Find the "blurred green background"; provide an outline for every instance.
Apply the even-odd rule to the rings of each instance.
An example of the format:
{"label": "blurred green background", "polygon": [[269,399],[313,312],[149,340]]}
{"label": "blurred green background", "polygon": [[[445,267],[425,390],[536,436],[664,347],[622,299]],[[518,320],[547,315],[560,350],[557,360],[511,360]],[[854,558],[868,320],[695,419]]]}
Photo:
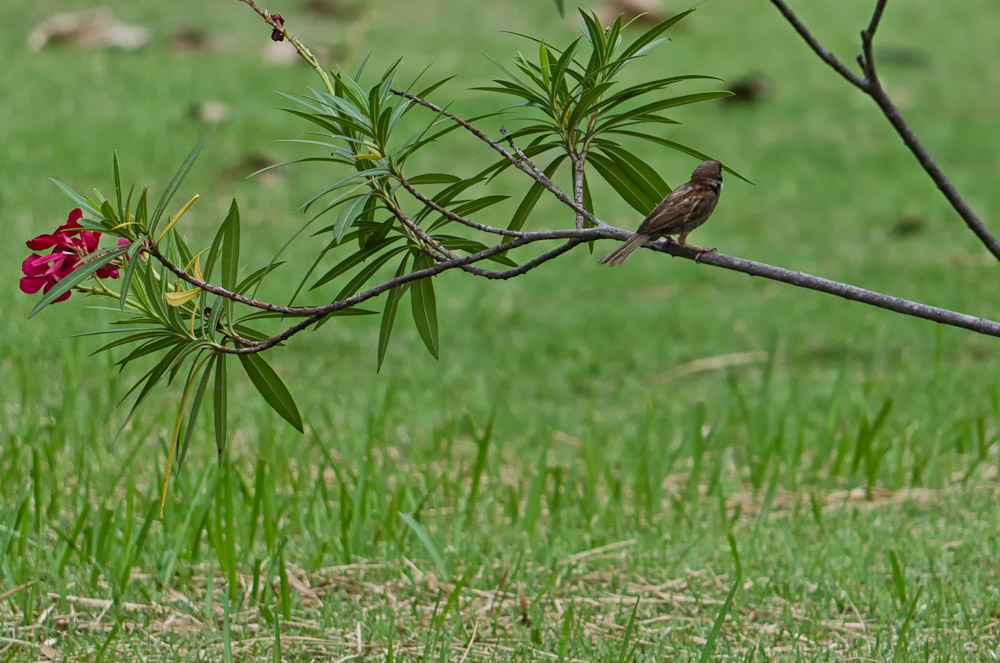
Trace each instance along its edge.
{"label": "blurred green background", "polygon": [[[978,580],[995,572],[997,353],[995,340],[779,284],[641,251],[623,269],[605,269],[583,248],[511,282],[491,282],[452,272],[437,279],[442,359],[428,356],[408,318],[400,320],[382,373],[375,374],[378,317],[338,319],[268,355],[296,398],[309,428],[302,437],[285,426],[233,372],[231,466],[218,471],[208,421],[170,490],[164,520],[149,519],[148,505],[159,499],[178,385],[152,398],[120,437],[114,436],[127,411],[116,404],[140,373],[119,373],[108,356],[88,356],[98,342],[68,336],[106,325],[110,317],[79,295],[26,321],[34,300],[16,290],[27,239],[62,224],[72,205],[46,178],[111,192],[111,153],[117,149],[127,181],[158,194],[192,146],[211,130],[206,150],[175,201],[202,196],[181,223],[194,244],[208,244],[234,196],[242,209],[245,259],[262,265],[305,219],[294,208],[337,176],[318,167],[292,166],[249,181],[244,176],[270,163],[309,154],[299,145],[275,142],[310,130],[277,94],[319,85],[311,69],[266,61],[269,29],[239,2],[109,3],[117,19],[151,28],[150,45],[134,53],[63,46],[29,52],[27,32],[54,12],[83,9],[81,3],[10,1],[0,31],[4,73],[0,80],[0,215],[5,227],[1,294],[0,543],[7,546],[0,590],[36,581],[4,602],[0,615],[19,640],[50,604],[64,611],[67,595],[168,604],[167,589],[193,596],[208,625],[224,585],[202,582],[216,573],[267,574],[279,558],[315,585],[330,565],[363,561],[379,568],[357,582],[392,582],[410,573],[402,558],[434,566],[437,580],[503,596],[491,632],[517,656],[563,651],[584,659],[596,642],[587,619],[620,624],[596,640],[617,658],[634,597],[653,595],[625,587],[637,574],[654,584],[686,577],[695,605],[675,630],[643,625],[636,657],[697,656],[734,576],[726,533],[733,532],[750,580],[718,645],[751,657],[756,643],[789,660],[824,660],[828,654],[887,655],[919,585],[925,601],[904,656],[934,640],[942,659],[960,655],[965,642],[996,643],[987,605],[997,597]],[[682,90],[725,89],[746,78],[764,82],[764,94],[750,104],[711,102],[678,108],[663,135],[720,158],[756,184],[730,177],[714,218],[690,238],[698,245],[989,318],[999,318],[997,265],[934,188],[873,104],[814,57],[770,4],[716,1],[701,4],[626,80],[694,73],[722,78]],[[302,3],[269,7],[327,63],[353,71],[367,55],[372,77],[403,55],[402,78],[458,76],[433,98],[466,118],[502,106],[509,100],[470,90],[498,75],[487,55],[505,64],[532,43],[508,32],[530,34],[560,47],[580,32],[575,10],[560,18],[551,2],[381,2]],[[988,225],[1000,208],[996,60],[991,57],[1000,10],[990,4],[890,3],[877,38],[876,58],[887,89],[935,158]],[[349,600],[327,601],[315,628],[307,593],[268,589],[246,579],[232,604],[242,615],[180,638],[172,651],[248,638],[269,600],[289,610],[278,634],[348,632],[361,620],[383,652],[394,631]],[[459,656],[473,629],[477,598],[460,597],[441,623],[411,618],[434,602],[436,586],[416,579],[399,592],[416,607],[398,623],[429,652]],[[870,3],[791,3],[826,46],[852,65]],[[420,164],[467,175],[493,160],[484,146],[456,132]],[[609,588],[579,580],[573,554],[635,537],[630,553],[606,562]],[[596,213],[610,223],[632,229],[641,219],[608,190],[597,190]],[[686,180],[696,162],[684,154],[644,151],[672,186]],[[860,604],[864,635],[828,650],[848,611],[838,600]],[[289,292],[313,246],[298,243],[271,290]],[[621,601],[603,608],[580,604],[567,622],[559,600],[578,597],[577,586]],[[756,623],[753,610],[766,608],[783,628],[813,639],[800,649]],[[529,228],[566,227],[572,220],[557,204],[541,204]],[[107,632],[81,628],[66,636],[80,655],[97,652]],[[228,120],[211,126],[191,110],[207,100],[226,105]],[[535,626],[517,627],[517,573]],[[114,618],[141,630],[155,628],[115,604]],[[199,33],[211,47],[180,48],[178,31]],[[274,531],[259,537],[263,505],[270,498]],[[517,199],[482,219],[503,226]],[[268,658],[277,652],[270,640],[246,650]],[[235,500],[235,514],[218,514],[220,494]],[[285,643],[286,658],[316,653]],[[149,522],[149,538],[136,546],[139,522]],[[397,518],[413,513],[425,536]]]}

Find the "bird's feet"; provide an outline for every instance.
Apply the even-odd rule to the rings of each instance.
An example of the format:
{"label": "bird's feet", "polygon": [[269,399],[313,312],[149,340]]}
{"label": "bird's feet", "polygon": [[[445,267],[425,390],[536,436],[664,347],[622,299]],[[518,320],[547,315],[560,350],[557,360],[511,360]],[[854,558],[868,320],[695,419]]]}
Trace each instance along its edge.
{"label": "bird's feet", "polygon": [[703,255],[707,253],[717,252],[716,247],[702,247],[695,245],[682,242],[678,242],[679,245],[692,250],[696,251],[695,257],[694,259],[696,263],[700,263]]}

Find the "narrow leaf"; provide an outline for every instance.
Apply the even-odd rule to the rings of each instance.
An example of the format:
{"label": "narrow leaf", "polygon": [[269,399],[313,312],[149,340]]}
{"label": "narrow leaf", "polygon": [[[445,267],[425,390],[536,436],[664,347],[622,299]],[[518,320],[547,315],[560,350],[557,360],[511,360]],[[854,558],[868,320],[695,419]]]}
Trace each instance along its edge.
{"label": "narrow leaf", "polygon": [[287,388],[276,373],[266,362],[259,353],[238,355],[244,369],[254,385],[263,398],[275,411],[298,431],[303,432],[301,417],[293,398]]}
{"label": "narrow leaf", "polygon": [[154,211],[153,215],[150,222],[150,231],[152,232],[167,206],[196,160],[208,138],[207,134],[191,151],[182,163],[178,170],[164,192]]}
{"label": "narrow leaf", "polygon": [[89,199],[78,193],[67,185],[57,180],[50,178],[50,180],[58,187],[80,207],[84,211],[96,218],[100,218],[102,215],[97,206],[93,205]]}
{"label": "narrow leaf", "polygon": [[228,403],[226,354],[220,352],[215,358],[215,379],[213,389],[213,399],[214,431],[217,447],[217,452],[220,457],[225,449],[228,437],[227,424],[227,417]]}
{"label": "narrow leaf", "polygon": [[639,188],[636,184],[620,171],[612,161],[593,152],[588,161],[628,204],[645,216],[660,201]]}
{"label": "narrow leaf", "polygon": [[364,206],[368,199],[368,194],[357,197],[345,205],[339,215],[334,227],[334,237],[339,243],[346,232],[354,223],[358,216],[362,213]]}
{"label": "narrow leaf", "polygon": [[[389,343],[399,301],[408,286],[403,284],[388,291],[386,304],[381,321],[377,357],[377,373],[380,371]],[[409,255],[405,255],[396,273],[397,278],[405,274]]]}
{"label": "narrow leaf", "polygon": [[90,277],[99,269],[113,260],[125,254],[126,249],[113,249],[80,265],[66,277],[61,280],[47,293],[41,299],[30,312],[28,316],[30,318],[43,309],[63,294]]}
{"label": "narrow leaf", "polygon": [[[436,300],[432,282],[432,278],[424,278],[411,283],[410,289],[412,313],[416,327],[421,338],[430,353],[435,359],[439,359],[439,343],[438,324],[436,312]],[[419,270],[432,266],[431,258],[422,255],[414,261],[414,269]]]}
{"label": "narrow leaf", "polygon": [[410,183],[414,185],[439,184],[452,184],[461,181],[461,178],[455,175],[444,173],[426,173],[407,178]]}
{"label": "narrow leaf", "polygon": [[[530,188],[512,217],[508,227],[511,230],[521,230],[528,217],[533,210],[546,188],[536,181]],[[559,165],[567,158],[567,154],[561,154],[548,164],[543,171],[546,176],[551,180]]]}
{"label": "narrow leaf", "polygon": [[222,226],[223,237],[221,247],[222,281],[223,287],[229,290],[233,290],[236,284],[239,267],[240,237],[240,219],[238,207],[235,198],[231,204],[230,211]]}

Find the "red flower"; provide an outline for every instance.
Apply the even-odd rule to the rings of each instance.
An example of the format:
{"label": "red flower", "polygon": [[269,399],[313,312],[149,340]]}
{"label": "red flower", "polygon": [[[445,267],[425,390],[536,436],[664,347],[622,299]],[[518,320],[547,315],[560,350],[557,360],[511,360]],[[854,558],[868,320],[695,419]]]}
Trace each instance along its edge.
{"label": "red flower", "polygon": [[[33,294],[42,289],[47,293],[62,279],[74,271],[86,257],[97,250],[101,235],[98,231],[84,230],[78,222],[83,212],[78,208],[70,212],[66,223],[56,229],[55,233],[41,235],[26,242],[28,248],[35,250],[53,248],[52,252],[46,255],[32,254],[22,262],[22,271],[25,275],[20,281],[20,289],[27,294]],[[118,266],[112,263],[95,271],[98,278],[115,278],[119,276]],[[64,301],[70,297],[71,292],[69,290],[54,301]]]}

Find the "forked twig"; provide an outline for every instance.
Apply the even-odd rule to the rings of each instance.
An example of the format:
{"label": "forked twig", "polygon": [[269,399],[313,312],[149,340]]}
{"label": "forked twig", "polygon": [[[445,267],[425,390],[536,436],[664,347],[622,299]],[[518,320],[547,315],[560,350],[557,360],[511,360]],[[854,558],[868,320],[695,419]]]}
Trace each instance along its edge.
{"label": "forked twig", "polygon": [[917,137],[885,90],[877,74],[873,52],[873,40],[888,0],[877,0],[868,26],[861,31],[862,52],[857,59],[864,75],[860,77],[849,69],[835,56],[821,45],[815,37],[783,0],[770,0],[803,39],[818,56],[852,85],[871,97],[938,188],[972,231],[995,257],[1000,261],[1000,242],[959,193]]}

